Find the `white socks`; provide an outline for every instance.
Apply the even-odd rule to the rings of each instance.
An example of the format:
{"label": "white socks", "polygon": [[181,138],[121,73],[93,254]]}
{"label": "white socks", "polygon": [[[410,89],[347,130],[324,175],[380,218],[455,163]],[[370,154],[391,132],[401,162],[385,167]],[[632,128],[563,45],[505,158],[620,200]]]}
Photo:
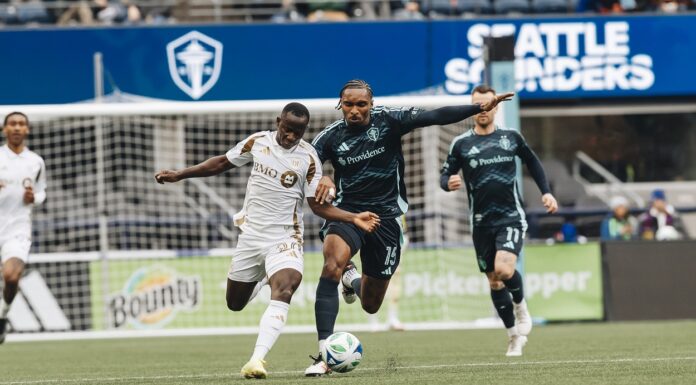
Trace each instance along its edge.
{"label": "white socks", "polygon": [[7,318],[7,315],[10,309],[10,304],[6,303],[3,296],[2,295],[2,291],[0,291],[0,318]]}
{"label": "white socks", "polygon": [[393,306],[389,306],[388,313],[388,317],[389,323],[393,325],[396,324],[400,323],[399,316],[398,318],[399,313],[398,309],[398,305],[391,305]]}
{"label": "white socks", "polygon": [[324,340],[319,340],[319,350],[320,354],[322,352],[324,347],[325,347],[326,342],[325,338]]}
{"label": "white socks", "polygon": [[516,326],[514,326],[510,328],[505,329],[507,330],[508,337],[511,337],[519,335],[518,331],[517,330]]}
{"label": "white socks", "polygon": [[286,322],[289,308],[289,304],[281,301],[271,300],[260,321],[260,328],[254,352],[251,358],[253,360],[258,359],[263,360],[276,341],[282,329]]}

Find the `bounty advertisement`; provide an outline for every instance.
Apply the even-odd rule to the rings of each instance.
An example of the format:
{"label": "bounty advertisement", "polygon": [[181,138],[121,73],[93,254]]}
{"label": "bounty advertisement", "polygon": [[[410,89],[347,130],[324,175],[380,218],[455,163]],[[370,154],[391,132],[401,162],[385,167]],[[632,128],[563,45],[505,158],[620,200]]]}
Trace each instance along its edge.
{"label": "bounty advertisement", "polygon": [[[140,260],[134,259],[109,261],[105,274],[101,262],[92,262],[91,269],[93,325],[96,330],[111,329],[142,329],[220,327],[255,327],[269,300],[271,290],[267,287],[241,312],[229,312],[225,302],[226,276],[230,259],[218,257],[189,257],[175,259]],[[494,315],[486,277],[479,272],[471,249],[448,249],[444,250],[410,250],[404,255],[400,269],[401,281],[400,318],[404,323],[447,322],[489,322]],[[533,317],[549,320],[586,320],[603,318],[599,245],[590,245],[534,246],[526,248],[526,294]],[[322,261],[319,253],[306,253],[305,258],[305,273],[303,282],[294,297],[288,319],[288,325],[314,325],[314,298]],[[341,304],[338,324],[363,324],[369,321],[359,305]],[[389,304],[387,299],[379,316],[383,321]]]}
{"label": "bounty advertisement", "polygon": [[[608,98],[696,95],[696,77],[686,75],[693,62],[696,43],[696,14],[628,16],[517,18],[399,22],[265,24],[41,29],[0,30],[0,46],[22,60],[0,61],[0,83],[14,92],[0,94],[0,104],[37,104],[77,102],[94,98],[93,54],[102,53],[106,92],[121,100],[142,101],[157,99],[192,101],[319,98],[334,98],[343,84],[351,78],[363,78],[371,84],[376,96],[415,94],[465,94],[482,81],[483,61],[483,40],[485,36],[516,35],[515,88],[521,100]],[[346,53],[346,46],[336,43],[346,36],[360,43],[360,54]],[[672,44],[655,43],[667,36]]]}

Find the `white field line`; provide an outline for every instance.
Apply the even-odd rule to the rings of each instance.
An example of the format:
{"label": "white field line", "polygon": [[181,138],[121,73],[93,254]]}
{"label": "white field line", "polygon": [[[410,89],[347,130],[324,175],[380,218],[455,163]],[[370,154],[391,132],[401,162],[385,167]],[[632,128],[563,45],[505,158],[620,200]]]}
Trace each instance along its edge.
{"label": "white field line", "polygon": [[[382,367],[369,367],[356,369],[356,371],[383,371],[406,370],[459,368],[470,367],[494,367],[517,366],[558,366],[584,364],[640,363],[653,362],[686,361],[696,361],[696,356],[688,356],[686,357],[631,358],[607,359],[577,360],[535,361],[491,362],[435,365],[404,366]],[[1,381],[0,385],[58,384],[102,383],[107,382],[144,381],[194,379],[205,379],[239,377],[238,373],[218,373],[213,374],[170,375],[154,376],[102,377],[63,379],[31,380],[23,381]],[[275,375],[301,375],[304,371],[278,371],[269,373],[270,379]]]}
{"label": "white field line", "polygon": [[[162,329],[158,330],[116,330],[94,331],[49,332],[33,333],[11,333],[7,336],[6,343],[46,341],[81,340],[107,339],[164,337],[203,336],[250,335],[258,334],[258,326],[251,327],[205,328]],[[429,330],[462,330],[503,328],[503,323],[498,319],[482,319],[477,321],[467,322],[436,322],[408,323],[404,325],[408,331]],[[283,328],[283,334],[296,334],[315,333],[317,328],[313,325],[290,325]],[[361,332],[374,331],[372,325],[364,323],[365,324],[338,324],[334,329],[351,332]],[[387,325],[381,325],[379,330],[384,331],[388,330]]]}

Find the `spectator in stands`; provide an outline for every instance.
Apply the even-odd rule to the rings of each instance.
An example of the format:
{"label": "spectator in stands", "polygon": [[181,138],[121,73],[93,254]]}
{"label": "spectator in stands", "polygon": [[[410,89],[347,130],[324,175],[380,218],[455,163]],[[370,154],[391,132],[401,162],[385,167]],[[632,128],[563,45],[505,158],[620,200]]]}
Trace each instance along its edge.
{"label": "spectator in stands", "polygon": [[140,24],[143,20],[143,16],[141,11],[137,4],[130,0],[121,0],[125,8],[126,6],[126,16],[125,23],[130,24]]}
{"label": "spectator in stands", "polygon": [[690,5],[688,0],[653,0],[648,3],[648,7],[647,10],[655,12],[668,13],[674,13],[683,12],[688,10]]}
{"label": "spectator in stands", "polygon": [[661,189],[655,189],[651,195],[651,205],[647,212],[641,215],[640,220],[640,234],[642,239],[651,240],[672,240],[682,238],[676,227],[677,217],[677,213],[673,206],[667,203],[665,192]]}
{"label": "spectator in stands", "polygon": [[348,1],[333,1],[311,2],[304,2],[298,1],[296,3],[296,7],[299,12],[307,15],[307,20],[311,22],[322,21],[348,21],[351,7]]}
{"label": "spectator in stands", "polygon": [[94,2],[93,13],[96,19],[102,24],[107,24],[107,25],[120,23],[125,21],[129,15],[127,9],[121,2],[110,2],[107,0],[95,0]]}
{"label": "spectator in stands", "polygon": [[602,14],[623,13],[623,9],[622,5],[621,0],[579,0],[577,4],[576,11],[580,13],[589,12],[594,12]]}
{"label": "spectator in stands", "polygon": [[85,25],[102,24],[110,25],[124,23],[133,24],[141,22],[143,18],[140,10],[138,6],[129,0],[116,1],[102,0],[93,0],[93,2],[81,1],[73,5],[64,12],[58,20],[58,24],[63,25],[76,23]]}
{"label": "spectator in stands", "polygon": [[611,199],[610,204],[612,211],[601,223],[600,234],[602,240],[629,240],[636,239],[638,234],[638,220],[629,214],[629,202],[624,196],[616,196]]}
{"label": "spectator in stands", "polygon": [[92,12],[88,1],[82,0],[75,3],[65,10],[60,16],[57,21],[57,25],[69,25],[78,24],[89,25],[94,24],[94,20]]}
{"label": "spectator in stands", "polygon": [[394,19],[405,20],[421,20],[425,18],[420,9],[420,3],[417,1],[390,1],[391,5],[392,15]]}
{"label": "spectator in stands", "polygon": [[52,23],[54,20],[44,4],[39,0],[18,0],[10,2],[6,5],[0,6],[0,23],[10,25],[23,25],[28,24],[32,25],[39,24]]}

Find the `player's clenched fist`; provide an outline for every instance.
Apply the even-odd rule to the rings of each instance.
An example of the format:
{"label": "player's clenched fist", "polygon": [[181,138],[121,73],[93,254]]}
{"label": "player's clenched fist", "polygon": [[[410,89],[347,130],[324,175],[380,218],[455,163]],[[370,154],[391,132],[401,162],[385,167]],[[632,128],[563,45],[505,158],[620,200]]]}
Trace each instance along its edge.
{"label": "player's clenched fist", "polygon": [[175,171],[169,170],[163,170],[156,174],[155,177],[156,181],[161,184],[168,183],[174,183],[179,181],[180,180],[179,173]]}
{"label": "player's clenched fist", "polygon": [[454,191],[460,189],[462,185],[462,181],[460,176],[458,174],[456,175],[451,175],[448,180],[448,187],[449,191]]}
{"label": "player's clenched fist", "polygon": [[380,224],[380,219],[378,215],[368,211],[357,214],[354,220],[354,224],[362,230],[368,232],[372,232],[376,230]]}
{"label": "player's clenched fist", "polygon": [[25,187],[25,191],[23,196],[23,200],[25,204],[30,204],[34,203],[35,199],[33,189],[30,185],[29,187]]}
{"label": "player's clenched fist", "polygon": [[326,202],[330,203],[335,197],[335,185],[331,178],[327,176],[322,176],[317,187],[315,194],[315,200],[321,204],[325,204],[323,203]]}
{"label": "player's clenched fist", "polygon": [[555,213],[558,209],[558,205],[556,200],[552,194],[548,193],[542,196],[542,202],[544,206],[547,210],[547,213]]}

